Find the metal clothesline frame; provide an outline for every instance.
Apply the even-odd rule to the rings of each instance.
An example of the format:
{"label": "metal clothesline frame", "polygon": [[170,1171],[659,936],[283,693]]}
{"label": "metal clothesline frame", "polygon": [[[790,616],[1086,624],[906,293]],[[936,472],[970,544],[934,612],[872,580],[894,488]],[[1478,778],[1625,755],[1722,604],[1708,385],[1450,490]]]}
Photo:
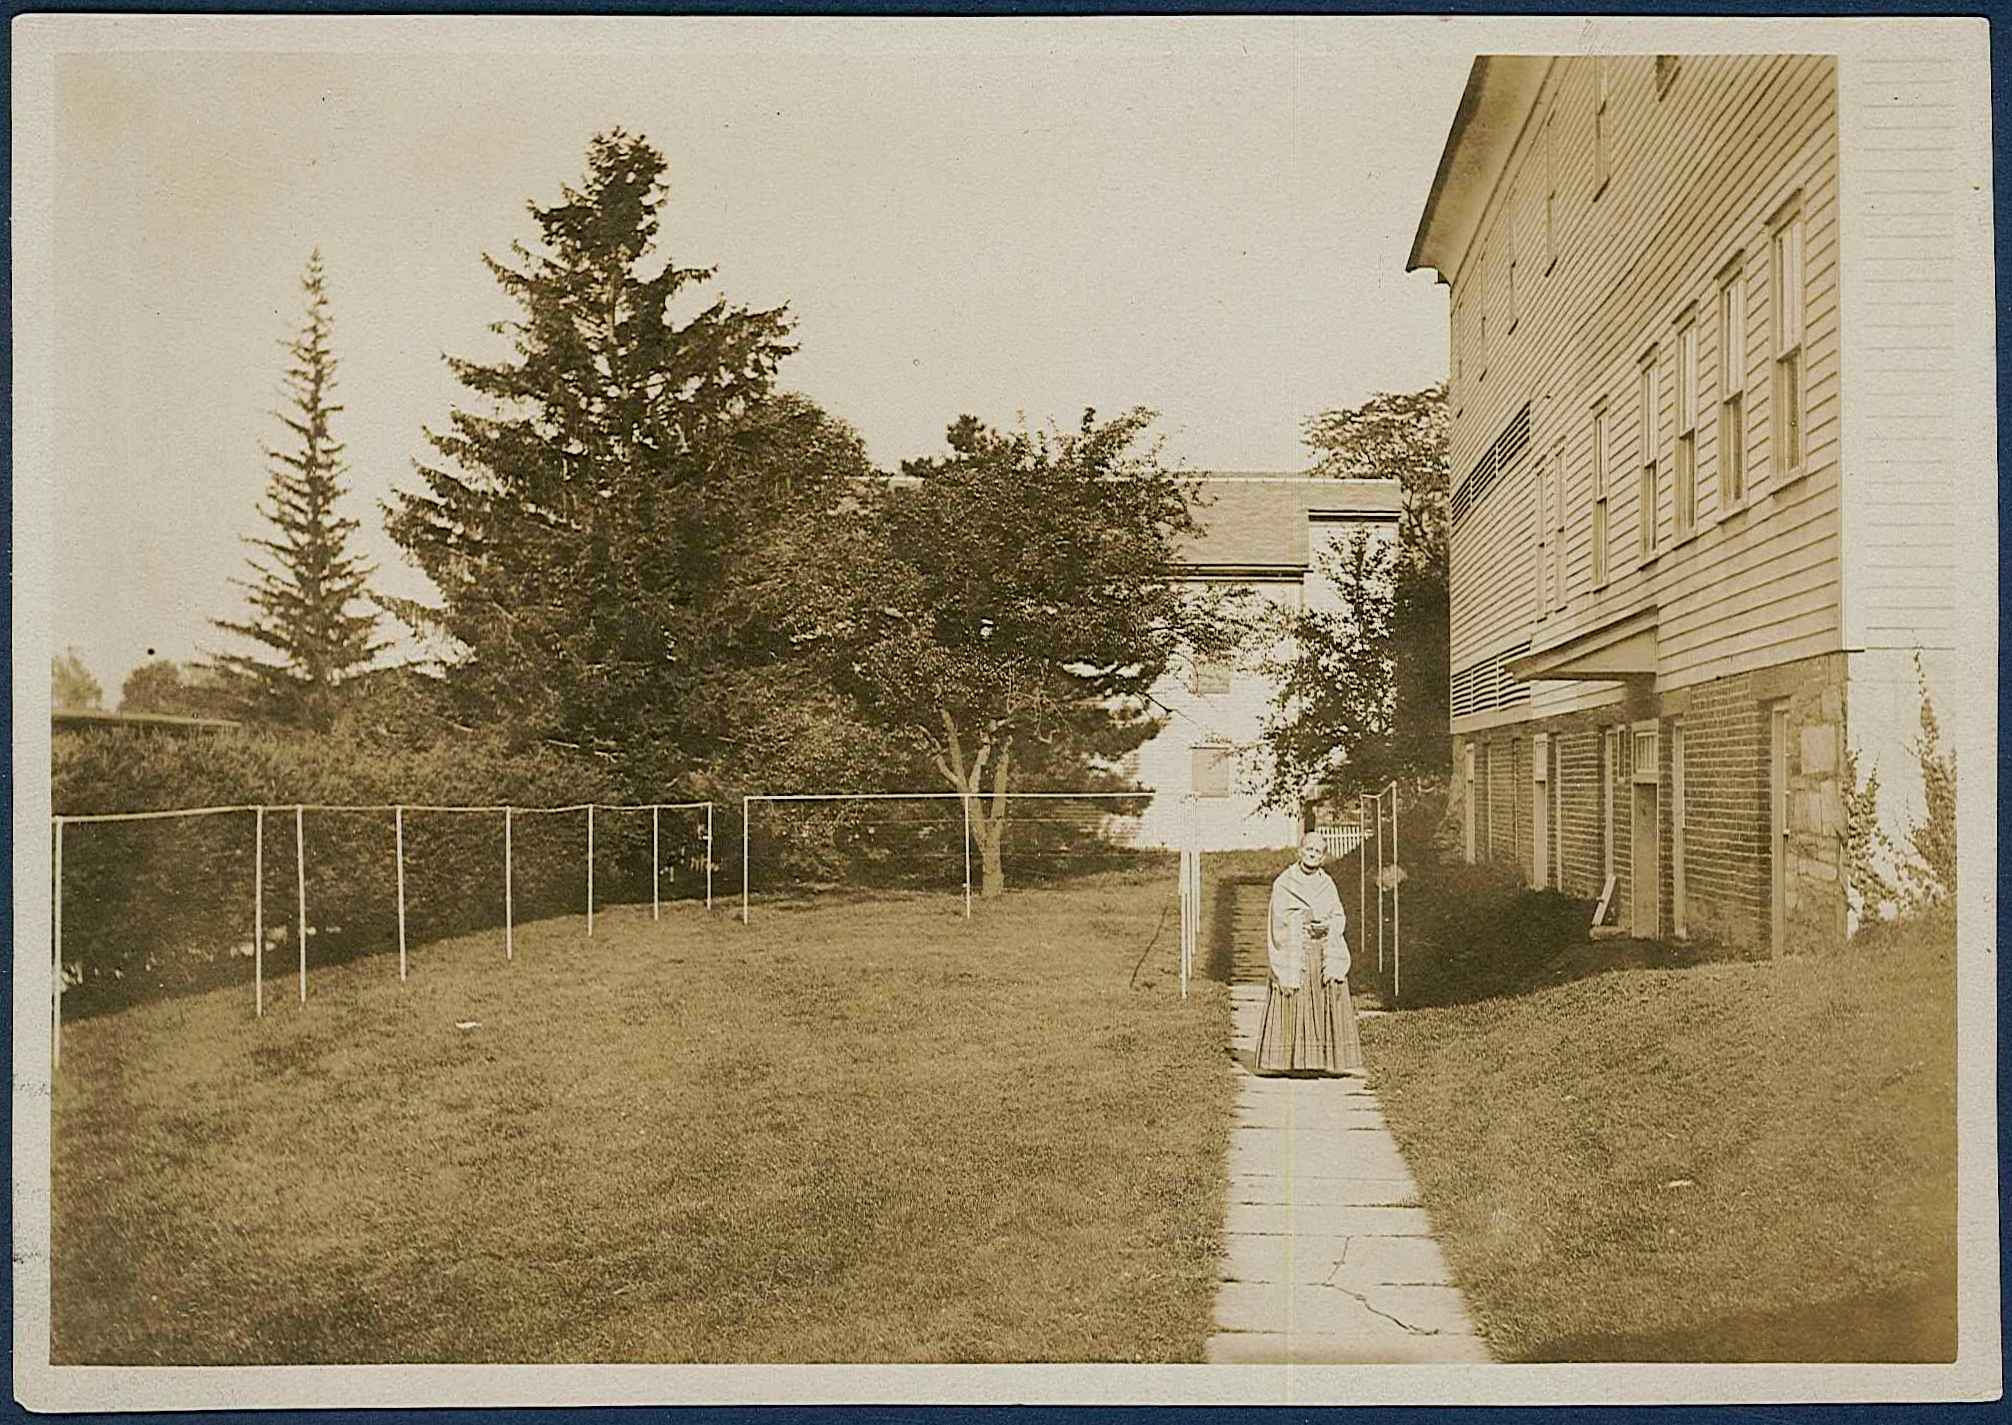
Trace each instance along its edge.
{"label": "metal clothesline frame", "polygon": [[502,814],[504,821],[505,960],[514,960],[514,818],[519,815],[587,813],[586,897],[588,935],[594,932],[594,811],[652,812],[652,919],[661,920],[660,816],[663,810],[705,810],[706,910],[713,908],[714,804],[711,800],[627,804],[581,803],[552,806],[410,804],[238,804],[122,813],[52,814],[53,855],[52,960],[52,1067],[60,1065],[63,981],[62,864],[66,828],[72,825],[126,823],[250,813],[254,820],[254,979],[256,1016],[264,1013],[264,832],[267,812],[292,810],[295,826],[299,1000],[305,1004],[307,992],[304,814],[308,811],[351,814],[393,813],[400,980],[409,978],[405,884],[404,813]]}

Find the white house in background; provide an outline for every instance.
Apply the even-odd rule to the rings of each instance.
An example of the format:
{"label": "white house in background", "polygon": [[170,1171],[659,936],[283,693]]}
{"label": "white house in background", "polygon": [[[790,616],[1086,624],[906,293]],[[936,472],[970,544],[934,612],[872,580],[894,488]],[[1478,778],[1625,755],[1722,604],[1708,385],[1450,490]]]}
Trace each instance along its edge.
{"label": "white house in background", "polygon": [[[1180,657],[1151,692],[1166,725],[1126,759],[1125,770],[1156,795],[1138,832],[1142,843],[1167,846],[1198,843],[1203,850],[1256,849],[1291,846],[1302,828],[1298,810],[1267,810],[1261,806],[1262,760],[1256,754],[1262,721],[1275,693],[1275,683],[1255,667],[1202,664]],[[1272,605],[1296,610],[1340,603],[1339,590],[1317,570],[1321,551],[1362,533],[1375,540],[1395,539],[1402,499],[1398,481],[1321,479],[1302,474],[1213,473],[1201,476],[1200,534],[1182,550],[1173,576],[1184,584],[1241,586]]]}

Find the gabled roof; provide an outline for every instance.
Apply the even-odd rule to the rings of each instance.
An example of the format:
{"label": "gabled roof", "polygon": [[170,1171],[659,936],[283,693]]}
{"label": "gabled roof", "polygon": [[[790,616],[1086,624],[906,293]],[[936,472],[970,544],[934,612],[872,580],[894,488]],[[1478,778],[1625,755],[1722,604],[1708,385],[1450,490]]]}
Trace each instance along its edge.
{"label": "gabled roof", "polygon": [[1180,563],[1189,570],[1268,569],[1283,572],[1302,572],[1310,565],[1309,525],[1313,520],[1342,518],[1393,519],[1401,508],[1401,489],[1398,480],[1348,480],[1314,477],[1307,474],[1273,475],[1208,472],[1200,474],[1201,496],[1194,514],[1202,532],[1180,550]]}

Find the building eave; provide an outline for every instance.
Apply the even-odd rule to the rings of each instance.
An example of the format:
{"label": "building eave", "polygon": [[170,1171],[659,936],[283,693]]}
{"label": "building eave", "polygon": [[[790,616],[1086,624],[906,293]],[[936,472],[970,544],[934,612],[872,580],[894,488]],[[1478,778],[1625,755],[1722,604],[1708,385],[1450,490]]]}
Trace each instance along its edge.
{"label": "building eave", "polygon": [[1553,61],[1547,56],[1485,55],[1475,58],[1445,142],[1404,270],[1432,269],[1449,284],[1459,271],[1509,154],[1522,130]]}
{"label": "building eave", "polygon": [[1507,661],[1503,671],[1520,681],[1653,681],[1657,673],[1658,608],[1651,606],[1578,635]]}

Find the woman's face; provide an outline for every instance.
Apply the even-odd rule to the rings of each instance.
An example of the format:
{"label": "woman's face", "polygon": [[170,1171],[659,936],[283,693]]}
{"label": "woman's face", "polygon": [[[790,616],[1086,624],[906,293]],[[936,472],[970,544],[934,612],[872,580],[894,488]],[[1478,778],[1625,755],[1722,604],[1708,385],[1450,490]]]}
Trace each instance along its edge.
{"label": "woman's face", "polygon": [[1319,834],[1309,834],[1303,840],[1300,853],[1299,864],[1304,870],[1311,871],[1319,869],[1323,865],[1325,849],[1324,840]]}

